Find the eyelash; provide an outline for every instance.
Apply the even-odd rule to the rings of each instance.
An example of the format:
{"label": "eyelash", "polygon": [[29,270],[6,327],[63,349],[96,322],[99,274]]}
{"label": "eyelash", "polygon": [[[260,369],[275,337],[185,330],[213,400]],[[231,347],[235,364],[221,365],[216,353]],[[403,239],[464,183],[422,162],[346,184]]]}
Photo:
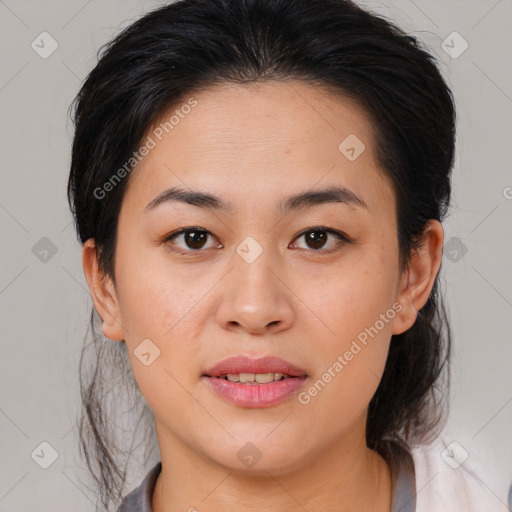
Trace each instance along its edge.
{"label": "eyelash", "polygon": [[[340,231],[322,226],[314,226],[299,233],[294,239],[295,240],[311,232],[322,232],[334,235],[341,243],[330,249],[307,249],[299,248],[299,250],[313,252],[315,253],[328,254],[335,252],[341,249],[345,244],[352,243],[353,239],[344,233]],[[160,242],[166,244],[181,235],[191,232],[199,232],[208,234],[214,236],[207,230],[200,227],[188,227],[169,234],[164,237]],[[204,252],[207,250],[199,249],[190,249],[186,250],[181,248],[171,248],[171,250],[188,255],[191,253],[197,253]]]}

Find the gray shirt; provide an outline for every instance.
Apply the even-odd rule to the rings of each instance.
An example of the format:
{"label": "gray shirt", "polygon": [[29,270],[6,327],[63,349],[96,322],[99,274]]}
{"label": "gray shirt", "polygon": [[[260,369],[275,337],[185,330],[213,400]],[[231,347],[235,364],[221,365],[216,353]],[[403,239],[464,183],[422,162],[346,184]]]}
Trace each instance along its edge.
{"label": "gray shirt", "polygon": [[[391,512],[415,512],[416,506],[416,496],[414,466],[411,455],[407,454],[408,460],[397,467],[393,465],[390,465],[392,481],[392,503]],[[158,462],[147,474],[139,486],[129,493],[125,498],[117,512],[152,512],[151,504],[153,492],[157,478],[161,470],[161,462]]]}

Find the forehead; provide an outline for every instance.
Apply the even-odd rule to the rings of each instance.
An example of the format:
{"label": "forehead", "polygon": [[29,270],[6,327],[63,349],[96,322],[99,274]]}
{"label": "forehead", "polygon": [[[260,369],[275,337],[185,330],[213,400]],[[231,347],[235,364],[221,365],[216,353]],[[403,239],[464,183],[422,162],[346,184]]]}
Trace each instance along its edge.
{"label": "forehead", "polygon": [[125,199],[133,200],[135,191],[137,200],[146,202],[137,206],[139,210],[170,186],[211,191],[215,196],[225,197],[233,205],[261,204],[261,199],[286,195],[313,188],[340,185],[363,197],[370,211],[382,209],[378,201],[393,202],[390,184],[378,166],[374,154],[374,129],[368,116],[355,101],[329,92],[320,86],[295,81],[245,85],[217,85],[188,96],[164,113],[148,131],[143,141],[152,140],[152,148],[132,172]]}

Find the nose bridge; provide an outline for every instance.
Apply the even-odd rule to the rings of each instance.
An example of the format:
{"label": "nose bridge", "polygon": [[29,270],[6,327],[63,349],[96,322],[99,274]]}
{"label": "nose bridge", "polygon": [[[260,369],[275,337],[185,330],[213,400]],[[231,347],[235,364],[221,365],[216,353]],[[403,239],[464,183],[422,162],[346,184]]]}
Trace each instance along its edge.
{"label": "nose bridge", "polygon": [[293,308],[290,293],[279,277],[281,265],[276,251],[265,243],[256,241],[253,237],[247,237],[236,249],[233,255],[234,268],[228,274],[218,311],[218,320],[224,328],[230,328],[234,326],[254,332],[258,332],[268,329],[282,329],[290,325],[293,319]]}
{"label": "nose bridge", "polygon": [[232,278],[236,281],[235,284],[237,301],[241,310],[245,309],[250,310],[256,308],[260,308],[264,305],[269,306],[279,298],[278,296],[281,292],[276,284],[276,272],[278,264],[275,257],[275,251],[267,244],[257,242],[251,237],[249,237],[236,248],[235,262],[235,267]]}

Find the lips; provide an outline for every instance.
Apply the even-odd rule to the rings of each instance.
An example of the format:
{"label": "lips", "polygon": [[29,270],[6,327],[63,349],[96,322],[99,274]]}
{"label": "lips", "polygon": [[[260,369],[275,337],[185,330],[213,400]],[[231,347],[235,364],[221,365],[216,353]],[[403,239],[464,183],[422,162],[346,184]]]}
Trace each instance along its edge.
{"label": "lips", "polygon": [[243,355],[237,355],[222,360],[204,372],[203,376],[210,377],[223,377],[229,374],[238,374],[242,373],[251,374],[281,373],[289,377],[306,377],[307,374],[305,370],[289,362],[277,357],[271,356],[267,356],[260,358],[254,358]]}
{"label": "lips", "polygon": [[[203,381],[215,394],[224,400],[238,407],[259,408],[273,407],[290,400],[292,396],[298,393],[308,380],[308,376],[305,370],[281,358],[270,356],[255,358],[243,355],[238,355],[222,360],[206,371],[202,376]],[[268,381],[268,377],[273,377],[272,381]]]}

